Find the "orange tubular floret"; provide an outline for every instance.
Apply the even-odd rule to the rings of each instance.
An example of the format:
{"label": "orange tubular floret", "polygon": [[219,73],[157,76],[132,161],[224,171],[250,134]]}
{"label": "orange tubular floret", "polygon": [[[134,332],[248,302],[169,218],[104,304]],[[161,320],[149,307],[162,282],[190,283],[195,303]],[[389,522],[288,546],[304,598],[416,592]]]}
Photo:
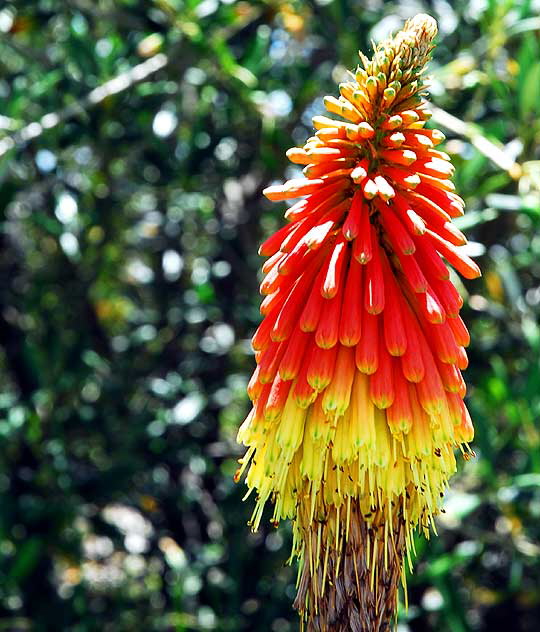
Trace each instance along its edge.
{"label": "orange tubular floret", "polygon": [[379,197],[383,200],[387,201],[395,197],[395,190],[383,176],[379,175],[374,178],[374,182],[377,188]]}
{"label": "orange tubular floret", "polygon": [[292,382],[283,380],[278,375],[274,380],[271,387],[264,411],[264,417],[268,420],[277,420],[281,415],[286,401],[288,397]]}
{"label": "orange tubular floret", "polygon": [[316,220],[316,217],[306,217],[297,222],[293,223],[293,228],[282,241],[280,246],[280,250],[285,253],[291,252],[297,243],[301,240],[305,230]]}
{"label": "orange tubular floret", "polygon": [[370,378],[370,395],[371,399],[376,406],[381,409],[386,409],[393,403],[394,399],[393,369],[392,358],[385,347],[382,337],[379,338],[378,361],[378,368]]}
{"label": "orange tubular floret", "polygon": [[352,159],[341,158],[336,160],[320,163],[307,165],[303,171],[307,178],[317,178],[328,174],[337,170],[353,166],[355,161]]}
{"label": "orange tubular floret", "polygon": [[309,157],[306,152],[303,148],[294,147],[287,150],[286,155],[290,161],[296,164],[302,164],[307,165],[310,161]]}
{"label": "orange tubular floret", "polygon": [[399,364],[395,361],[393,364],[394,371],[393,376],[394,398],[392,405],[388,408],[387,417],[388,424],[392,434],[397,435],[402,432],[407,433],[409,432],[413,422],[413,418],[409,395],[409,390],[406,382],[399,368]]}
{"label": "orange tubular floret", "polygon": [[467,279],[474,279],[482,275],[476,263],[466,255],[458,251],[456,247],[437,235],[436,233],[430,230],[426,230],[426,235],[431,238],[432,243],[442,256]]}
{"label": "orange tubular floret", "polygon": [[449,271],[433,245],[425,234],[421,237],[415,238],[416,251],[415,252],[415,258],[422,269],[429,270],[440,280],[446,280],[450,278]]}
{"label": "orange tubular floret", "polygon": [[452,331],[456,342],[459,346],[463,347],[467,347],[470,343],[470,336],[466,326],[460,316],[456,315],[455,317],[452,317],[447,320],[448,324]]}
{"label": "orange tubular floret", "polygon": [[332,253],[329,259],[328,265],[325,277],[322,284],[321,291],[324,298],[331,299],[336,296],[340,288],[342,282],[343,272],[349,257],[349,247],[345,241],[339,240],[335,245]]}
{"label": "orange tubular floret", "polygon": [[328,182],[315,193],[311,194],[309,198],[297,202],[286,211],[285,217],[290,220],[296,219],[312,213],[322,208],[326,210],[331,210],[333,204],[337,203],[347,194],[343,189],[343,184],[340,182]]}
{"label": "orange tubular floret", "polygon": [[322,309],[323,304],[325,300],[322,295],[321,290],[323,281],[326,275],[326,266],[323,265],[316,277],[310,294],[303,308],[300,318],[300,328],[305,332],[311,332],[316,330]]}
{"label": "orange tubular floret", "polygon": [[301,200],[307,204],[301,207],[297,207],[298,203],[292,206],[286,213],[286,217],[292,221],[296,221],[304,219],[311,219],[313,223],[324,215],[333,211],[343,200],[345,196],[342,190],[335,191],[335,187],[326,187],[330,190],[327,197],[322,198],[313,196],[306,200]]}
{"label": "orange tubular floret", "polygon": [[337,415],[342,415],[348,407],[350,399],[352,385],[355,373],[355,363],[354,350],[349,347],[338,345],[336,361],[332,382],[325,391],[323,396],[322,405],[325,412],[332,411]]}
{"label": "orange tubular floret", "polygon": [[465,245],[467,241],[464,235],[452,223],[447,221],[444,224],[436,226],[437,225],[433,224],[429,227],[436,232],[443,238],[450,242],[452,244],[456,246],[460,246]]}
{"label": "orange tubular floret", "polygon": [[341,297],[337,296],[330,299],[323,298],[323,306],[322,311],[317,328],[315,336],[315,343],[321,348],[326,349],[335,346],[338,340],[339,334],[339,326],[342,303]]}
{"label": "orange tubular floret", "polygon": [[328,238],[337,222],[341,220],[343,215],[349,204],[349,200],[345,200],[332,210],[322,217],[320,221],[314,226],[302,237],[302,241],[306,244],[309,249],[313,250],[319,248]]}
{"label": "orange tubular floret", "polygon": [[356,166],[353,170],[350,175],[351,180],[356,184],[361,184],[366,177],[369,169],[369,161],[365,158],[358,161]]}
{"label": "orange tubular floret", "polygon": [[366,122],[362,122],[358,124],[358,136],[361,138],[369,139],[373,138],[375,134],[375,129],[374,131],[373,127]]}
{"label": "orange tubular floret", "polygon": [[412,205],[424,221],[427,226],[454,245],[464,245],[467,241],[465,237],[451,222],[449,217],[445,217],[446,214],[433,203],[427,200],[419,204],[418,200],[413,200]]}
{"label": "orange tubular floret", "polygon": [[381,129],[386,130],[393,130],[398,128],[404,123],[403,119],[401,115],[396,114],[388,117],[381,125]]}
{"label": "orange tubular floret", "polygon": [[308,244],[306,244],[303,237],[289,252],[285,253],[285,256],[280,261],[277,266],[278,274],[282,276],[289,276],[290,278],[294,278],[291,273],[295,272],[308,263],[312,263],[314,252],[309,252]]}
{"label": "orange tubular floret", "polygon": [[419,172],[418,174],[421,180],[421,182],[432,185],[434,187],[443,191],[450,192],[454,192],[455,188],[454,184],[449,180],[444,180]]}
{"label": "orange tubular floret", "polygon": [[372,259],[366,264],[364,298],[365,310],[371,314],[377,314],[383,311],[385,304],[384,281],[382,272],[380,247],[376,246],[372,251]]}
{"label": "orange tubular floret", "polygon": [[292,205],[285,213],[285,218],[289,221],[296,221],[304,217],[312,212],[313,204],[313,195],[309,198],[299,200]]}
{"label": "orange tubular floret", "polygon": [[342,183],[349,177],[354,168],[350,167],[348,168],[343,168],[337,169],[326,174],[322,178],[326,181],[332,181],[336,180]]}
{"label": "orange tubular floret", "polygon": [[464,397],[466,393],[466,387],[460,371],[454,364],[445,363],[436,358],[436,364],[444,389],[448,392],[453,393],[457,393],[462,397]]}
{"label": "orange tubular floret", "polygon": [[459,347],[459,353],[458,357],[457,366],[462,371],[468,368],[468,359],[467,354],[464,348],[463,347]]}
{"label": "orange tubular floret", "polygon": [[422,135],[427,136],[431,140],[434,145],[440,144],[445,138],[444,134],[440,130],[423,128],[422,131]]}
{"label": "orange tubular floret", "polygon": [[258,255],[271,257],[280,251],[280,246],[282,242],[292,231],[296,230],[297,226],[296,224],[287,224],[272,235],[259,247]]}
{"label": "orange tubular floret", "polygon": [[277,373],[277,371],[286,348],[285,343],[271,342],[268,347],[264,350],[258,363],[259,369],[259,381],[263,384],[272,382]]}
{"label": "orange tubular floret", "polygon": [[394,211],[392,207],[386,204],[378,202],[377,206],[380,212],[380,220],[394,251],[409,255],[415,252],[415,245],[411,236],[401,222],[399,217]]}
{"label": "orange tubular floret", "polygon": [[391,206],[398,214],[405,227],[406,227],[411,235],[422,235],[425,233],[426,225],[424,220],[412,209],[407,201],[400,196],[392,200]]}
{"label": "orange tubular floret", "polygon": [[456,429],[456,438],[460,441],[464,443],[468,443],[472,441],[474,437],[474,430],[468,409],[464,408],[464,415],[461,423],[458,429]]}
{"label": "orange tubular floret", "polygon": [[249,398],[253,401],[259,397],[260,397],[263,388],[263,384],[259,380],[259,366],[257,366],[248,383],[247,391]]}
{"label": "orange tubular floret", "polygon": [[293,388],[293,395],[297,405],[302,408],[306,408],[316,399],[317,392],[308,382],[307,377],[308,369],[308,365],[304,357],[302,360],[302,365],[300,371]]}
{"label": "orange tubular floret", "polygon": [[405,255],[402,253],[395,253],[402,271],[404,272],[405,281],[413,290],[416,293],[426,292],[428,287],[428,283],[417,261],[416,255]]}
{"label": "orange tubular floret", "polygon": [[464,404],[461,397],[456,394],[452,392],[447,392],[447,401],[449,410],[449,414],[452,422],[454,426],[458,426],[461,424],[464,413]]}
{"label": "orange tubular floret", "polygon": [[295,324],[303,309],[306,296],[310,289],[315,271],[309,271],[302,276],[294,285],[279,312],[275,320],[271,333],[272,340],[279,341],[286,340],[290,335]]}
{"label": "orange tubular floret", "polygon": [[310,250],[302,239],[295,246],[279,263],[277,267],[280,279],[279,288],[285,288],[294,282],[294,279],[302,275],[304,270],[310,271],[312,275],[316,274],[329,251],[332,245],[332,240],[328,239],[319,248]]}
{"label": "orange tubular floret", "polygon": [[421,149],[425,149],[433,147],[433,143],[428,135],[424,134],[425,130],[423,128],[418,131],[406,131],[404,134],[405,139],[404,141],[407,146]]}
{"label": "orange tubular floret", "polygon": [[443,363],[450,364],[455,364],[458,359],[458,345],[457,345],[451,329],[448,325],[448,320],[443,323],[434,325],[435,324],[425,323],[424,330],[430,341],[434,353]]}
{"label": "orange tubular floret", "polygon": [[404,126],[408,126],[417,122],[418,122],[420,118],[418,113],[414,110],[405,110],[401,112],[401,116]]}
{"label": "orange tubular floret", "polygon": [[256,399],[254,403],[254,416],[256,420],[264,420],[264,414],[266,403],[268,399],[272,385],[271,383],[262,386],[261,392]]}
{"label": "orange tubular floret", "polygon": [[357,191],[353,196],[349,212],[348,213],[346,221],[344,222],[342,231],[345,238],[350,241],[356,238],[360,231],[360,222],[362,214],[364,201],[359,191]]}
{"label": "orange tubular floret", "polygon": [[293,379],[298,376],[306,348],[308,344],[312,339],[311,334],[303,332],[297,326],[288,343],[279,363],[279,375],[284,380],[288,380]]}
{"label": "orange tubular floret", "polygon": [[407,302],[404,302],[402,312],[405,329],[408,333],[407,348],[404,354],[401,358],[401,363],[403,374],[407,381],[417,383],[424,379],[425,372],[425,368],[423,360],[423,356],[420,350],[421,338],[421,334],[417,319]]}
{"label": "orange tubular floret", "polygon": [[261,304],[260,311],[262,315],[266,316],[276,309],[280,308],[286,298],[287,294],[282,287],[278,287],[273,293],[266,296]]}
{"label": "orange tubular floret", "polygon": [[376,196],[378,192],[378,188],[373,179],[367,178],[362,181],[361,186],[364,196],[367,200],[371,200]]}
{"label": "orange tubular floret", "polygon": [[335,139],[344,139],[348,136],[345,128],[340,126],[341,127],[324,127],[319,129],[316,133],[316,137],[326,143],[330,142]]}
{"label": "orange tubular floret", "polygon": [[445,394],[441,379],[437,369],[433,355],[423,335],[420,347],[425,369],[424,379],[417,384],[417,391],[419,402],[427,413],[436,414],[441,411],[442,403],[445,398]]}
{"label": "orange tubular floret", "polygon": [[355,359],[357,368],[361,372],[369,375],[374,373],[378,367],[378,341],[379,333],[378,328],[379,316],[365,312],[363,318],[363,323],[362,336],[356,348],[356,354]]}
{"label": "orange tubular floret", "polygon": [[439,158],[432,157],[428,160],[419,160],[412,165],[416,170],[417,172],[426,174],[438,178],[448,178],[452,176],[454,172],[453,166],[449,163]]}
{"label": "orange tubular floret", "polygon": [[382,257],[383,263],[385,298],[385,308],[383,314],[383,328],[387,351],[393,356],[401,356],[405,353],[407,346],[407,333],[404,327],[401,304],[402,299],[394,279],[385,255]]}
{"label": "orange tubular floret", "polygon": [[278,201],[307,195],[316,191],[325,182],[321,179],[310,180],[295,179],[287,181],[284,185],[271,186],[264,189],[263,193],[269,200]]}
{"label": "orange tubular floret", "polygon": [[342,138],[334,138],[336,139],[327,140],[326,142],[328,146],[342,150],[346,151],[349,155],[355,159],[359,158],[358,157],[358,148],[357,144],[349,140]]}
{"label": "orange tubular floret", "polygon": [[459,196],[454,193],[443,191],[423,182],[421,182],[416,188],[415,190],[429,200],[431,200],[441,208],[445,209],[450,217],[460,217],[463,213],[463,208],[465,204]]}
{"label": "orange tubular floret", "polygon": [[414,189],[421,181],[419,177],[415,172],[414,169],[404,169],[387,165],[382,165],[380,168],[381,172],[391,180],[398,186],[407,189]]}
{"label": "orange tubular floret", "polygon": [[260,351],[265,349],[270,342],[270,334],[279,313],[277,310],[270,315],[265,317],[257,329],[252,339],[252,346],[255,351]]}
{"label": "orange tubular floret", "polygon": [[362,302],[363,270],[362,266],[358,263],[354,257],[350,257],[348,274],[344,291],[343,304],[341,315],[339,331],[339,339],[342,345],[349,346],[353,346],[357,345],[360,339],[362,330],[362,320],[364,311]]}
{"label": "orange tubular floret", "polygon": [[417,309],[419,314],[430,323],[435,324],[440,324],[444,322],[446,318],[446,313],[433,289],[428,284],[428,286],[425,292],[415,294],[415,298],[414,305]]}
{"label": "orange tubular floret", "polygon": [[402,145],[405,140],[405,136],[400,132],[395,132],[389,135],[382,138],[381,143],[384,147],[396,148]]}
{"label": "orange tubular floret", "polygon": [[287,253],[292,252],[298,243],[303,240],[306,232],[318,222],[322,221],[325,216],[322,208],[318,212],[304,218],[296,223],[296,230],[292,231],[283,241],[280,247],[280,251]]}
{"label": "orange tubular floret", "polygon": [[[307,151],[308,155],[313,163],[317,163],[324,162],[330,159],[335,159],[353,157],[356,155],[356,150],[349,148],[350,149],[333,147],[315,147]],[[315,179],[310,182],[317,182]]]}
{"label": "orange tubular floret", "polygon": [[371,261],[373,254],[373,249],[376,238],[372,225],[370,221],[369,210],[366,205],[362,205],[360,212],[358,237],[354,240],[353,247],[353,256],[360,264],[366,264]]}
{"label": "orange tubular floret", "polygon": [[269,257],[262,267],[262,272],[266,275],[273,267],[278,265],[280,261],[284,258],[285,254],[279,251],[273,255]]}
{"label": "orange tubular floret", "polygon": [[427,214],[428,221],[432,218],[436,217],[443,222],[450,221],[451,219],[447,212],[428,198],[420,194],[417,187],[415,191],[409,191],[404,194],[405,197],[414,210],[415,209],[420,216]]}
{"label": "orange tubular floret", "polygon": [[407,166],[407,167],[414,163],[417,157],[414,151],[406,149],[400,149],[398,150],[381,150],[379,153],[382,159],[391,164]]}
{"label": "orange tubular floret", "polygon": [[310,386],[316,390],[321,392],[330,382],[333,375],[337,355],[338,345],[332,347],[327,349],[323,349],[313,345],[312,347],[308,362],[307,375],[307,380]]}
{"label": "orange tubular floret", "polygon": [[430,284],[437,295],[448,317],[448,321],[453,321],[459,318],[459,311],[463,304],[463,300],[451,281],[444,281],[434,278],[430,278]]}

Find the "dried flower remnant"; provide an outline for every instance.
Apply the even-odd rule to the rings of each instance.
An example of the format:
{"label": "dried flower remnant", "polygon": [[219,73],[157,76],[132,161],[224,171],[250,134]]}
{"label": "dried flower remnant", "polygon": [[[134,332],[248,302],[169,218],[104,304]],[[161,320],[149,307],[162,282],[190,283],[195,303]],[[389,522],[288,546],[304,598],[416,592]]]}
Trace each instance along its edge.
{"label": "dried flower remnant", "polygon": [[447,154],[435,148],[445,138],[440,131],[424,127],[430,115],[425,99],[423,74],[437,29],[432,17],[418,14],[394,37],[378,45],[371,60],[360,53],[362,63],[351,80],[340,85],[340,98],[326,97],[324,103],[331,116],[314,116],[315,136],[286,152],[291,161],[304,167],[305,179],[294,179],[263,191],[273,201],[302,198],[286,211],[287,224],[263,243],[259,253],[267,258],[261,287],[263,320],[253,339],[257,366],[247,389],[254,406],[239,431],[238,440],[248,447],[236,476],[247,470],[248,495],[255,490],[256,502],[251,524],[257,530],[267,501],[274,503],[273,522],[291,518],[294,536],[292,556],[300,559],[296,606],[308,631],[385,631],[396,612],[399,581],[405,582],[405,562],[410,566],[415,528],[429,535],[448,481],[456,469],[455,449],[468,456],[474,429],[463,401],[465,386],[461,372],[467,365],[468,332],[459,314],[462,303],[443,258],[469,280],[481,274],[476,264],[458,248],[467,241],[451,220],[463,214],[464,205],[449,179],[454,171]]}

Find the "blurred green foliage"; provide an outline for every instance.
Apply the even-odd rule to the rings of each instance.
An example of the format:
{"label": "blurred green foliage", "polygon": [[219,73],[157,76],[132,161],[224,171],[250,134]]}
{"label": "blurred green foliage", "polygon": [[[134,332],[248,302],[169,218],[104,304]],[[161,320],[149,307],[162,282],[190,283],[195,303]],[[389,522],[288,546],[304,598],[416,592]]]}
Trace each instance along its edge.
{"label": "blurred green foliage", "polygon": [[[336,93],[336,83],[356,61],[356,51],[399,27],[403,19],[423,9],[438,18],[441,32],[431,69],[433,102],[467,124],[467,138],[448,131],[447,149],[457,165],[456,185],[470,209],[462,220],[485,277],[460,286],[467,303],[463,314],[472,332],[468,401],[477,428],[476,461],[463,463],[447,497],[437,539],[418,541],[417,570],[410,580],[410,608],[401,614],[399,632],[534,631],[540,622],[540,234],[540,8],[537,0],[399,2],[336,0],[305,2],[205,0],[27,0],[3,3],[0,12],[0,493],[0,630],[108,632],[199,630],[288,632],[299,628],[291,606],[296,571],[286,565],[290,537],[286,526],[249,534],[250,503],[241,503],[244,487],[233,483],[236,428],[249,408],[244,390],[254,363],[248,342],[258,322],[258,242],[281,223],[284,208],[264,202],[259,191],[271,181],[295,173],[284,158],[285,149],[310,135],[310,117],[322,110],[321,95]],[[478,150],[478,139],[487,138],[520,167],[510,174]],[[129,70],[158,62],[145,76]]]}

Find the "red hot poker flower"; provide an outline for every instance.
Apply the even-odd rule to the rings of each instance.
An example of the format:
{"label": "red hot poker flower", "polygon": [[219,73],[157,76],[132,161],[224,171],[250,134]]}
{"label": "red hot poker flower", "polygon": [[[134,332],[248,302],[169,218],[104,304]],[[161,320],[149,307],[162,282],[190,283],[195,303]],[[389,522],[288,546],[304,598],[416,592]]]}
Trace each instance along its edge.
{"label": "red hot poker flower", "polygon": [[325,97],[325,105],[331,116],[317,116],[312,120],[317,133],[302,146],[287,151],[290,161],[303,166],[305,177],[267,188],[263,193],[275,202],[302,197],[286,211],[287,224],[264,242],[259,254],[268,257],[261,286],[263,320],[252,341],[258,365],[247,389],[254,405],[238,434],[247,449],[237,476],[248,467],[247,486],[258,495],[251,525],[257,529],[267,500],[274,502],[273,523],[289,517],[293,522],[294,537],[293,554],[301,560],[296,606],[310,630],[381,630],[395,614],[399,579],[404,580],[404,556],[410,560],[413,530],[418,527],[428,536],[449,479],[456,469],[454,450],[459,447],[466,457],[474,431],[463,398],[466,390],[460,371],[467,367],[468,332],[458,313],[463,303],[450,278],[444,259],[468,280],[480,275],[478,267],[460,248],[467,241],[451,220],[463,214],[463,203],[450,180],[453,170],[448,155],[436,148],[444,138],[440,131],[424,127],[430,115],[424,96],[423,73],[437,28],[430,16],[417,15],[397,35],[378,46],[371,61],[360,53],[362,64],[351,81],[340,84],[340,98]]}

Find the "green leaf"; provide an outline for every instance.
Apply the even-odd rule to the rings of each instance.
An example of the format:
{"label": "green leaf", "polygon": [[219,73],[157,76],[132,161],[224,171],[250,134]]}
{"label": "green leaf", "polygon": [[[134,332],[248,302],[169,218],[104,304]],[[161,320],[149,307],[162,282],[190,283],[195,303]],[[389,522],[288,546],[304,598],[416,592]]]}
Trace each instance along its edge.
{"label": "green leaf", "polygon": [[524,118],[531,113],[536,113],[540,112],[540,61],[538,61],[530,67],[525,76],[525,80],[522,85],[519,96],[519,103],[521,116]]}
{"label": "green leaf", "polygon": [[10,569],[9,574],[10,579],[16,582],[25,578],[32,570],[37,563],[42,545],[41,539],[37,537],[32,537],[24,541],[19,547],[14,562]]}

